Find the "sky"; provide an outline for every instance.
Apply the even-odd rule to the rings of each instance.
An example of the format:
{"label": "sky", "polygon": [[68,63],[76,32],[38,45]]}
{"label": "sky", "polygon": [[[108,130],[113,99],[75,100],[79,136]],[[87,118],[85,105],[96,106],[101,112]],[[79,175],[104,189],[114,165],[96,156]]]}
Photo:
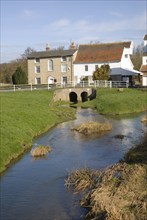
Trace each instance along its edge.
{"label": "sky", "polygon": [[135,47],[143,42],[143,38],[147,31],[147,0],[91,0],[65,0],[55,1],[33,0],[1,0],[0,5],[1,3],[0,35],[1,39],[0,41],[1,63],[8,62],[12,60],[20,58],[24,51],[29,47],[37,51],[44,51],[47,43],[48,43],[51,49],[57,48],[62,46],[66,49],[68,49],[71,42],[75,42],[77,45],[82,44],[87,44],[91,42],[95,42],[104,43],[125,41],[132,40]]}

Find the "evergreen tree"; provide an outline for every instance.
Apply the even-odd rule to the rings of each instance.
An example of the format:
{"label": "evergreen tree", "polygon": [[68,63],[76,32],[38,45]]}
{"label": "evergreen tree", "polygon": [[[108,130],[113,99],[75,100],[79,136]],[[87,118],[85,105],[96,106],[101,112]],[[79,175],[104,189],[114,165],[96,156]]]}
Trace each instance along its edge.
{"label": "evergreen tree", "polygon": [[13,75],[12,76],[12,80],[13,84],[26,84],[27,82],[27,76],[25,72],[23,71],[21,67],[17,67],[17,68]]}

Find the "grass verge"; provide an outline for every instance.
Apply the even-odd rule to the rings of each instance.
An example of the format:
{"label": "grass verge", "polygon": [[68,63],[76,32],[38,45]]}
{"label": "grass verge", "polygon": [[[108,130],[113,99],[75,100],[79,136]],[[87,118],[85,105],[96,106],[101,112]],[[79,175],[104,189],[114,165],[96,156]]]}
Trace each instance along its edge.
{"label": "grass verge", "polygon": [[102,114],[115,115],[125,114],[136,113],[141,112],[147,110],[147,91],[145,90],[134,89],[126,88],[121,92],[117,91],[119,90],[115,88],[110,89],[108,88],[98,88],[97,91],[97,95],[96,99],[87,102],[75,104],[78,106],[95,108],[98,112]]}
{"label": "grass verge", "polygon": [[26,150],[31,147],[33,138],[38,135],[46,131],[57,124],[74,118],[75,116],[75,111],[73,108],[69,108],[61,105],[61,103],[56,103],[55,105],[52,101],[53,93],[52,89],[48,91],[29,91],[10,93],[9,92],[5,93],[0,93],[0,97],[1,105],[0,111],[1,115],[0,119],[1,131],[0,154],[0,172],[4,171],[9,163],[14,159],[15,159],[20,155]]}

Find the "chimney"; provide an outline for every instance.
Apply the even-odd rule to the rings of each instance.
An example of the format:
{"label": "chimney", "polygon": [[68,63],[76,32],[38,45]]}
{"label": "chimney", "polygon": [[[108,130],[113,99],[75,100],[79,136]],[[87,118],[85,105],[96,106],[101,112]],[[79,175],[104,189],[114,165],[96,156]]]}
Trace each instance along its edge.
{"label": "chimney", "polygon": [[70,49],[76,49],[76,45],[73,41],[70,46]]}
{"label": "chimney", "polygon": [[50,49],[49,44],[46,44],[46,51],[49,51]]}

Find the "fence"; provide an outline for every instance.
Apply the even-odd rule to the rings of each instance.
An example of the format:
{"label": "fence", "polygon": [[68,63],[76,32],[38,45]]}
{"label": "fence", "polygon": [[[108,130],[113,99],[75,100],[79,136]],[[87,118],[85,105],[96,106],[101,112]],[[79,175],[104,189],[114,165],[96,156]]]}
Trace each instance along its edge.
{"label": "fence", "polygon": [[0,87],[0,91],[6,92],[11,91],[18,91],[31,90],[29,91],[38,90],[47,90],[55,88],[70,88],[74,87],[75,88],[86,87],[103,88],[128,88],[129,85],[128,82],[118,81],[103,81],[98,80],[96,81],[91,82],[89,81],[83,81],[79,83],[78,83],[74,81],[60,83],[48,84],[32,84],[14,85],[5,85],[1,84]]}

